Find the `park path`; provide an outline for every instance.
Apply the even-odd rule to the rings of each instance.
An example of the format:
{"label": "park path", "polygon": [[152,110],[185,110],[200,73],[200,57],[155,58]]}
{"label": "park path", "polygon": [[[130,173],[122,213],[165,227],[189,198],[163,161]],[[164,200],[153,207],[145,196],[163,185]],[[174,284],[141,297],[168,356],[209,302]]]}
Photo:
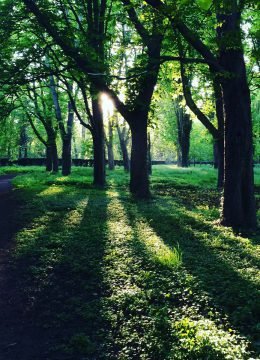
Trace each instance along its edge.
{"label": "park path", "polygon": [[0,250],[1,252],[5,250],[11,246],[9,241],[11,236],[12,230],[13,203],[11,199],[11,194],[12,186],[11,181],[16,175],[4,175],[0,177]]}
{"label": "park path", "polygon": [[43,341],[42,333],[34,323],[33,319],[27,309],[27,305],[19,285],[20,275],[16,268],[14,259],[12,255],[15,247],[14,235],[17,230],[15,222],[15,211],[18,205],[15,201],[15,197],[12,192],[12,186],[11,181],[16,175],[4,175],[0,177],[0,360],[47,360],[48,358],[43,352],[41,348]]}
{"label": "park path", "polygon": [[14,177],[14,175],[4,175],[0,177],[0,325],[0,360],[5,358],[8,359],[9,348],[15,347],[15,343],[9,341],[7,334],[9,334],[12,326],[12,320],[10,317],[12,300],[14,295],[13,279],[11,277],[11,269],[12,265],[11,254],[12,243],[11,243],[13,228],[13,222],[14,204],[11,193],[12,191],[12,186],[11,181]]}

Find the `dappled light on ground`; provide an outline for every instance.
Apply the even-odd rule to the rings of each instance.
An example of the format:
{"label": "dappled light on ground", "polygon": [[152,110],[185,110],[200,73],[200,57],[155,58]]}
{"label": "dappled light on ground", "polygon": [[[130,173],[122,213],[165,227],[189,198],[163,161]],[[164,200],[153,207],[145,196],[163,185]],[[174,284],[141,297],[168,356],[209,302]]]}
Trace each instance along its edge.
{"label": "dappled light on ground", "polygon": [[[91,186],[88,174],[82,179],[80,174],[82,170],[63,181],[61,177],[52,175],[47,177],[36,173],[17,177],[15,195],[17,200],[15,245],[11,277],[15,278],[13,299],[8,313],[14,324],[3,336],[3,343],[17,342],[18,346],[5,351],[8,358],[23,353],[41,360],[62,358],[71,360],[92,359],[107,359],[206,360],[225,359],[242,360],[257,357],[251,350],[257,350],[258,317],[259,311],[257,296],[258,267],[257,237],[246,238],[236,235],[229,229],[217,226],[216,191],[208,187],[205,200],[200,186],[195,184],[198,172],[194,176],[194,186],[187,187],[189,172],[166,167],[166,179],[155,172],[154,189],[154,199],[147,201],[135,201],[125,192],[126,176],[123,172],[109,173],[107,190],[96,190]],[[207,170],[213,179],[214,173]],[[32,340],[34,345],[27,349]],[[19,355],[21,360],[29,359]]]}

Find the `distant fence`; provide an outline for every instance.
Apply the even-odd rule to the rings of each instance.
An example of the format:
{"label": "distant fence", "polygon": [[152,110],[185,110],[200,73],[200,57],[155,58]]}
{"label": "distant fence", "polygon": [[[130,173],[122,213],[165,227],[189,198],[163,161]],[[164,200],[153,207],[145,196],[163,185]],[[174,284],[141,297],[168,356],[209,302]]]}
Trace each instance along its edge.
{"label": "distant fence", "polygon": [[[13,165],[24,166],[45,166],[46,164],[46,159],[44,158],[24,158],[16,160],[10,160],[6,158],[0,158],[0,166],[9,166]],[[72,165],[74,166],[89,167],[93,167],[94,160],[92,159],[73,159],[72,161]],[[193,160],[195,161],[190,161],[190,166],[194,166],[198,165],[200,166],[207,165],[214,166],[214,162],[212,161],[197,161]],[[153,162],[152,160],[152,165],[177,165],[177,161],[158,161],[154,160]],[[118,166],[123,166],[123,161],[121,160],[115,160],[115,165]],[[62,162],[61,158],[60,160],[59,158],[59,164],[61,167]],[[260,164],[260,162],[255,162],[255,166]]]}

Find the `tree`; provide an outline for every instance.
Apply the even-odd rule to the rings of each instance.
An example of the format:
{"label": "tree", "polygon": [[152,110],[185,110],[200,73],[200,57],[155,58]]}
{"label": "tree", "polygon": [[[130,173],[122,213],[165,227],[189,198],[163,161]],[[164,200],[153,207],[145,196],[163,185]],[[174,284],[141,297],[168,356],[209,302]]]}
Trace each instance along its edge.
{"label": "tree", "polygon": [[[100,55],[103,61],[103,33],[93,37],[92,42],[88,43],[88,54],[81,53],[73,41],[69,38],[51,22],[49,16],[44,9],[40,9],[38,5],[33,1],[29,0],[23,0],[24,3],[27,7],[35,16],[40,25],[44,27],[49,34],[62,49],[65,55],[72,59],[83,73],[87,76],[91,83],[93,115],[96,119],[95,123],[96,143],[94,140],[94,152],[97,151],[99,155],[99,163],[102,164],[103,154],[101,150],[104,140],[102,133],[103,126],[102,113],[100,109],[98,92],[105,92],[112,98],[117,109],[129,124],[132,134],[131,168],[130,187],[131,192],[138,197],[145,198],[150,195],[147,165],[147,125],[149,109],[160,66],[160,55],[162,40],[160,17],[154,16],[151,29],[146,29],[138,17],[137,14],[130,1],[124,0],[123,2],[129,17],[141,39],[146,49],[145,55],[142,59],[142,73],[136,81],[132,83],[132,94],[127,105],[123,104],[116,94],[107,84],[103,76],[91,76],[91,74],[104,70],[104,61],[99,62]],[[102,22],[101,31],[103,29],[106,6],[106,1],[100,3],[100,11],[104,16],[101,17]],[[73,12],[79,27],[82,29],[81,23],[78,19],[77,13]],[[93,36],[93,28],[88,27],[90,33]],[[100,164],[100,173],[103,168]],[[97,40],[101,38],[101,43]]]}
{"label": "tree", "polygon": [[118,119],[117,122],[116,126],[119,139],[120,147],[123,160],[124,171],[129,172],[130,168],[130,161],[128,151],[128,145],[130,138],[130,129],[128,128],[124,122],[122,126],[120,126],[119,121]]}
{"label": "tree", "polygon": [[[39,140],[46,148],[46,171],[58,172],[58,156],[57,145],[56,141],[57,137],[58,124],[54,122],[53,112],[49,110],[53,107],[51,107],[52,100],[49,93],[47,84],[43,83],[39,83],[37,88],[35,82],[32,87],[27,86],[27,96],[20,96],[19,101],[35,134]],[[45,136],[40,132],[35,123],[35,119],[39,121],[45,131]]]}
{"label": "tree", "polygon": [[177,30],[188,43],[201,55],[217,78],[221,86],[224,111],[224,137],[225,141],[224,158],[224,190],[223,195],[221,224],[235,228],[251,229],[256,227],[256,212],[254,194],[253,165],[252,128],[252,123],[250,105],[250,93],[247,81],[241,33],[241,16],[245,5],[245,1],[228,0],[218,1],[215,8],[216,12],[218,37],[216,43],[218,45],[219,53],[217,58],[203,41],[198,33],[189,28],[180,16],[180,14],[174,14],[174,12],[159,0],[146,0],[147,3],[168,19],[173,29]]}
{"label": "tree", "polygon": [[184,167],[188,167],[189,165],[189,159],[190,139],[190,135],[192,127],[192,121],[189,114],[187,113],[181,104],[181,99],[179,96],[179,98],[175,100],[174,105],[177,123],[177,130],[178,138],[177,147],[178,161],[177,159],[178,166]]}
{"label": "tree", "polygon": [[[55,112],[56,118],[60,132],[61,137],[62,141],[62,175],[66,176],[71,173],[71,153],[72,131],[74,118],[74,114],[73,107],[71,101],[67,101],[67,115],[66,128],[63,119],[62,110],[60,104],[58,92],[58,88],[55,82],[54,76],[50,74],[50,89],[52,96]],[[72,92],[73,86],[67,83],[68,87],[67,91]]]}

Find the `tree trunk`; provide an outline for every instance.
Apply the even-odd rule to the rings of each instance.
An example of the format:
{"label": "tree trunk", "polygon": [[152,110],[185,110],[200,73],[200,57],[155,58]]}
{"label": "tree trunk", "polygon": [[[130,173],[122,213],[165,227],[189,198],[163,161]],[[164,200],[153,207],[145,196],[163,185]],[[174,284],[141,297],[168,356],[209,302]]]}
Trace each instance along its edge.
{"label": "tree trunk", "polygon": [[71,174],[71,161],[72,163],[71,155],[71,136],[65,136],[63,140],[62,141],[62,175],[66,176],[70,174]]}
{"label": "tree trunk", "polygon": [[58,155],[56,141],[54,141],[51,146],[52,162],[52,171],[53,173],[57,173],[59,169],[58,164]]}
{"label": "tree trunk", "polygon": [[129,172],[130,170],[130,163],[127,146],[127,141],[125,137],[125,131],[121,131],[121,130],[118,124],[117,126],[118,134],[119,138],[121,151],[123,160],[124,171]]}
{"label": "tree trunk", "polygon": [[18,158],[21,159],[22,159],[22,148],[20,144],[19,149]]}
{"label": "tree trunk", "polygon": [[79,158],[78,149],[75,137],[73,135],[73,141],[74,149],[75,159],[78,159]]}
{"label": "tree trunk", "polygon": [[177,145],[177,167],[182,167],[182,155],[179,143]]}
{"label": "tree trunk", "polygon": [[217,186],[219,189],[223,188],[224,180],[224,115],[223,100],[221,88],[219,81],[215,77],[213,81],[214,92],[215,96],[215,103],[216,113],[218,125],[218,136],[214,143],[216,145],[216,149],[218,157],[218,177]]}
{"label": "tree trunk", "polygon": [[147,150],[148,148],[147,152],[147,156],[148,170],[148,174],[151,175],[152,175],[152,164],[151,149],[151,142],[150,133],[148,133]]}
{"label": "tree trunk", "polygon": [[46,170],[47,172],[51,172],[52,170],[52,158],[51,147],[52,146],[48,145],[46,147]]}
{"label": "tree trunk", "polygon": [[52,129],[49,129],[48,132],[49,132],[48,135],[46,151],[46,169],[47,171],[51,171],[55,173],[58,172],[58,155],[56,141],[56,137]]}
{"label": "tree trunk", "polygon": [[108,138],[106,142],[107,147],[108,163],[109,170],[114,170],[115,168],[114,156],[113,141],[113,124],[111,120],[109,120],[108,129]]}
{"label": "tree trunk", "polygon": [[192,121],[190,120],[190,116],[187,114],[183,114],[182,123],[181,142],[182,161],[181,164],[182,167],[188,167],[189,165],[189,159],[190,141],[190,136],[192,125]]}
{"label": "tree trunk", "polygon": [[218,155],[218,176],[217,185],[218,189],[222,189],[223,188],[224,180],[224,140],[221,136],[220,138],[216,140],[217,151]]}
{"label": "tree trunk", "polygon": [[107,146],[108,163],[109,170],[114,170],[115,168],[114,156],[113,145],[112,145],[108,143]]}
{"label": "tree trunk", "polygon": [[192,122],[190,118],[189,114],[186,114],[184,108],[180,105],[181,97],[179,97],[175,104],[175,112],[177,119],[177,129],[178,133],[177,142],[178,142],[177,147],[177,165],[181,167],[188,167],[189,165],[189,161],[190,139],[190,135],[192,127]]}
{"label": "tree trunk", "polygon": [[105,149],[104,144],[105,146],[104,134],[103,117],[101,105],[98,96],[93,95],[92,98],[93,120],[93,130],[92,134],[93,138],[93,142],[94,164],[94,179],[93,184],[99,187],[105,187]]}
{"label": "tree trunk", "polygon": [[224,191],[222,215],[222,224],[236,228],[255,228],[256,224],[256,214],[254,194],[253,159],[252,134],[249,93],[246,78],[242,79],[242,77],[231,80],[223,86],[225,119],[225,151],[224,158],[225,162],[224,171]]}
{"label": "tree trunk", "polygon": [[[242,43],[240,35],[240,14],[236,12],[229,14],[227,10],[227,14],[219,16],[219,20],[224,24],[220,27],[219,34],[222,41],[221,46],[220,60],[222,65],[229,73],[229,77],[221,80],[222,91],[223,95],[225,125],[224,130],[224,186],[222,216],[222,224],[237,229],[242,229],[247,230],[256,228],[256,210],[254,194],[253,153],[252,126],[250,96],[246,73]],[[227,47],[227,40],[232,35],[234,43],[233,48]]]}
{"label": "tree trunk", "polygon": [[147,118],[146,121],[141,121],[144,119],[139,119],[139,121],[135,121],[133,125],[131,122],[132,143],[131,156],[130,179],[130,190],[132,194],[138,198],[143,199],[150,197],[149,185],[149,181],[147,161]]}

